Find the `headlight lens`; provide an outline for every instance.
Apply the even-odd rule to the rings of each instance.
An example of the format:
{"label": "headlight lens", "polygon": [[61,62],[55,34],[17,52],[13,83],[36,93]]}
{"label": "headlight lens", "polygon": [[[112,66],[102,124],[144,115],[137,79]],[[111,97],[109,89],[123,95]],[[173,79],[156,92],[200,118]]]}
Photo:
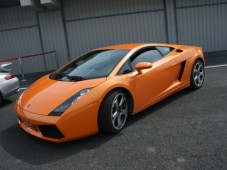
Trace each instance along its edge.
{"label": "headlight lens", "polygon": [[88,88],[83,90],[82,90],[71,97],[59,106],[53,111],[48,115],[51,116],[61,116],[65,111],[66,110],[71,106],[84,95],[90,91],[91,89],[92,88]]}

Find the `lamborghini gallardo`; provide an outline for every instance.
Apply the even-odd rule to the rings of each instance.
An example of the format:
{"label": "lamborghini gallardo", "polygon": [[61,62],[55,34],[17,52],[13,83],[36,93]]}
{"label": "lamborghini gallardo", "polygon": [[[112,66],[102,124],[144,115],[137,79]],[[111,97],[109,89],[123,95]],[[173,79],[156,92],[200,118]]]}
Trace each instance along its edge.
{"label": "lamborghini gallardo", "polygon": [[37,137],[57,143],[77,139],[101,132],[110,133],[117,133],[125,127],[128,115],[134,115],[151,106],[174,93],[188,87],[194,89],[198,89],[202,87],[204,81],[205,75],[204,67],[205,63],[202,47],[168,44],[144,44],[125,44],[105,47],[93,50],[81,56],[76,58],[58,70],[41,78],[31,85],[17,100],[14,107],[18,117],[18,121],[21,128],[28,133]]}

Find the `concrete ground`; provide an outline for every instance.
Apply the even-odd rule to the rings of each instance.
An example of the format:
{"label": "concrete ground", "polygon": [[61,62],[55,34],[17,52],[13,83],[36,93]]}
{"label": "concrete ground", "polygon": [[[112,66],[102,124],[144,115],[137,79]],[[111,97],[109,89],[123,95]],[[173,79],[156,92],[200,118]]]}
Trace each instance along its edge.
{"label": "concrete ground", "polygon": [[[83,139],[61,144],[57,144],[41,140],[27,134],[18,127],[17,122],[17,117],[13,109],[13,103],[19,94],[14,95],[4,102],[0,109],[0,169],[16,169],[20,170],[33,169],[93,169],[101,169],[105,170],[110,169],[128,170],[139,169],[143,170],[148,169],[185,170],[210,170],[227,169],[227,71],[227,67],[206,69],[206,79],[204,85],[201,89],[194,91],[189,89],[183,90],[173,95],[161,102],[149,108],[137,115],[129,118],[127,125],[123,131],[116,135],[111,135],[99,134]],[[28,85],[31,81],[27,81],[24,85]]]}

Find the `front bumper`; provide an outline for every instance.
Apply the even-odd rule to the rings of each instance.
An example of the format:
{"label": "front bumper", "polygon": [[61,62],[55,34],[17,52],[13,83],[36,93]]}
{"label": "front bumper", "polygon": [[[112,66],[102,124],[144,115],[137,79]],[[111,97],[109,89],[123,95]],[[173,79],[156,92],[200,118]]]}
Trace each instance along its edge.
{"label": "front bumper", "polygon": [[55,116],[48,116],[36,114],[26,111],[15,104],[15,110],[18,116],[18,122],[21,128],[28,133],[39,138],[50,141],[54,142],[59,143],[72,140],[77,139],[88,136],[94,134],[98,132],[97,117],[98,110],[96,104],[91,104],[74,112],[64,113],[61,117]]}

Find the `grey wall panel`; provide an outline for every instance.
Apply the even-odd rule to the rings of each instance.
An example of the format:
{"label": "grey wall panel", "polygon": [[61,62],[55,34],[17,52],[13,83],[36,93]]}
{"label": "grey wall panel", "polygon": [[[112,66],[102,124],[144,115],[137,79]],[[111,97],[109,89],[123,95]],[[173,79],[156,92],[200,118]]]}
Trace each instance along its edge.
{"label": "grey wall panel", "polygon": [[219,51],[226,50],[227,38],[226,30],[227,26],[227,4],[225,5],[221,4],[223,5],[205,6],[204,7],[186,8],[178,9],[177,11],[178,25],[178,29],[179,43],[186,44],[202,46],[206,52],[213,51]]}
{"label": "grey wall panel", "polygon": [[66,48],[65,38],[61,13],[60,11],[53,11],[55,12],[41,13],[39,15],[39,19],[42,37],[44,49],[44,51],[49,51],[56,50],[56,53],[51,55],[46,55],[47,67],[48,70],[52,70],[57,68],[56,63],[54,56],[55,54],[61,66],[62,65],[69,61],[68,60]]}
{"label": "grey wall panel", "polygon": [[171,43],[176,44],[177,42],[177,35],[176,24],[175,11],[174,0],[165,0],[166,6],[165,11],[166,9],[166,22],[168,23],[166,23],[168,34],[168,38],[169,42],[167,43]]}
{"label": "grey wall panel", "polygon": [[[10,31],[0,32],[0,60],[3,59],[9,59],[14,57],[28,55],[38,53],[40,53],[41,49],[40,44],[38,30],[37,28],[26,28],[28,29],[23,29]],[[22,60],[24,68],[25,73],[35,72],[39,72],[44,70],[43,65],[43,59],[40,57],[34,57],[36,58],[31,58]],[[12,64],[13,73],[16,74],[20,73],[19,67],[18,66],[18,62],[14,62],[13,66]]]}
{"label": "grey wall panel", "polygon": [[163,9],[163,6],[162,1],[158,0],[110,0],[81,0],[64,0],[63,2],[66,19],[67,20],[68,20],[91,17],[98,16],[109,15],[116,14],[133,12],[140,11],[152,10],[159,9]]}
{"label": "grey wall panel", "polygon": [[67,23],[67,28],[69,36],[69,42],[72,56],[76,56],[94,48],[115,44],[127,43],[138,42],[165,42],[166,40],[164,14],[163,10],[158,12],[143,13],[127,15],[110,17],[100,18],[70,22]]}
{"label": "grey wall panel", "polygon": [[37,25],[36,14],[36,12],[31,8],[21,8],[19,5],[18,7],[2,8],[0,10],[0,31],[5,29],[9,29],[13,28],[29,26],[33,25]]}
{"label": "grey wall panel", "polygon": [[210,4],[223,3],[227,3],[227,0],[176,0],[176,3],[177,7],[183,7],[192,6],[205,5]]}

